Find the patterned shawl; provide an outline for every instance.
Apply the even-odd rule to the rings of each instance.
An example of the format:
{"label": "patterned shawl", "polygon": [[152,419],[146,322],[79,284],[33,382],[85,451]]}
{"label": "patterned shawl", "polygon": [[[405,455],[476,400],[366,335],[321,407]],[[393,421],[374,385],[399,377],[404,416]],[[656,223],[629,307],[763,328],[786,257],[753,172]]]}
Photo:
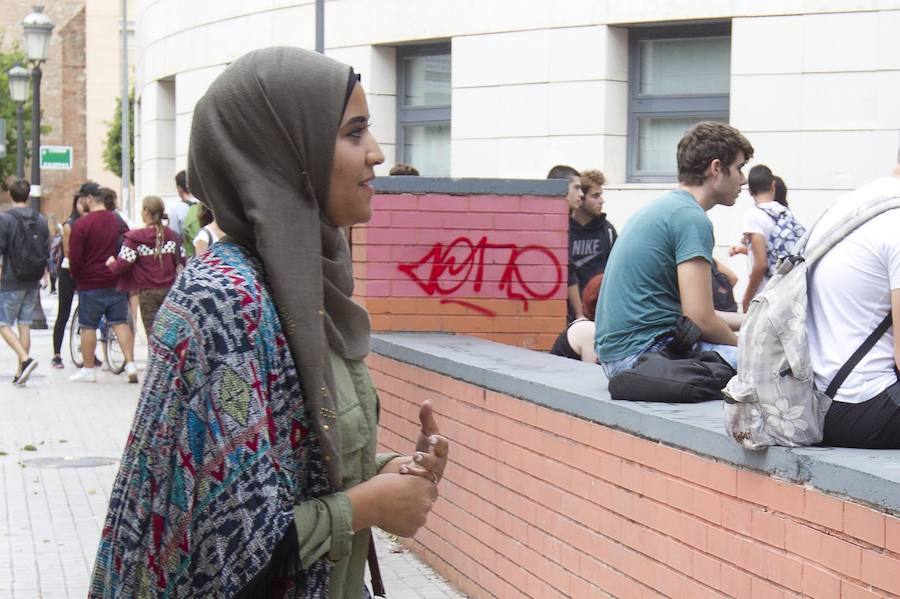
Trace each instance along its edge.
{"label": "patterned shawl", "polygon": [[[176,282],[158,314],[151,339],[149,365],[132,429],[111,496],[88,597],[112,599],[232,597],[265,567],[292,521],[294,504],[330,491],[318,440],[311,428],[297,371],[272,298],[263,277],[261,264],[238,245],[225,241],[193,260]],[[330,565],[323,557],[306,571],[298,571],[273,597],[327,597]]]}
{"label": "patterned shawl", "polygon": [[216,222],[229,237],[256,253],[261,259],[300,376],[311,420],[319,439],[333,488],[341,487],[340,427],[335,426],[334,382],[328,355],[328,345],[344,358],[360,360],[369,352],[370,326],[367,311],[352,301],[353,277],[350,252],[342,232],[324,217],[336,140],[350,84],[357,82],[350,68],[327,57],[300,48],[274,47],[251,52],[232,63],[213,83],[194,110],[190,142],[188,176],[191,192],[214,211]]}

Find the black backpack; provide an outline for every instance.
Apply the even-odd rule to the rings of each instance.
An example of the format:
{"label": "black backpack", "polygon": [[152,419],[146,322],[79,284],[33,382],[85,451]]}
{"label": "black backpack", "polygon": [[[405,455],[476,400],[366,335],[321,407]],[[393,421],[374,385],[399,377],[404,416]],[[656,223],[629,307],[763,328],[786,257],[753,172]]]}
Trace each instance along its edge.
{"label": "black backpack", "polygon": [[41,279],[47,267],[49,256],[49,232],[46,225],[36,212],[25,213],[15,210],[7,212],[13,217],[15,226],[12,228],[11,241],[6,251],[7,262],[16,279],[25,282],[33,282]]}
{"label": "black backpack", "polygon": [[691,403],[723,399],[721,390],[735,374],[735,370],[715,351],[696,351],[692,349],[701,338],[702,332],[691,319],[682,315],[678,319],[667,347],[657,352],[649,352],[640,357],[632,368],[620,372],[609,380],[608,389],[612,400],[622,400],[679,403]]}
{"label": "black backpack", "polygon": [[715,310],[730,312],[737,312],[737,305],[734,297],[732,285],[725,274],[716,269],[714,264],[711,268],[712,276],[712,295]]}

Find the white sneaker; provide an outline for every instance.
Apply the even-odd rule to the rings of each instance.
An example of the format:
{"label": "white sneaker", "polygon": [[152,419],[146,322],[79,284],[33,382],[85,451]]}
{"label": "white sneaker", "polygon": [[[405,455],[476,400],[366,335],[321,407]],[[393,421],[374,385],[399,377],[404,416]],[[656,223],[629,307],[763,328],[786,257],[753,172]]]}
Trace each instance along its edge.
{"label": "white sneaker", "polygon": [[70,382],[75,382],[96,383],[96,374],[95,369],[91,368],[82,367],[73,375],[69,377]]}
{"label": "white sneaker", "polygon": [[138,373],[137,368],[134,362],[128,362],[125,366],[125,372],[128,378],[128,383],[138,383]]}

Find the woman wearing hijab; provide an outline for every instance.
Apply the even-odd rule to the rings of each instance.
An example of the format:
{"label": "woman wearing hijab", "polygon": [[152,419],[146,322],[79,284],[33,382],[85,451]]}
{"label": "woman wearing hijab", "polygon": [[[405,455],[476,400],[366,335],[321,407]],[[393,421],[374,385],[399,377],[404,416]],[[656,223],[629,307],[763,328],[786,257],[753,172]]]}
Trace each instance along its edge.
{"label": "woman wearing hijab", "polygon": [[210,87],[195,109],[190,142],[188,175],[192,192],[211,209],[227,237],[190,262],[160,308],[151,341],[148,371],[132,430],[113,491],[93,575],[90,597],[365,597],[363,574],[372,525],[401,536],[412,536],[425,521],[446,463],[448,441],[439,435],[428,401],[421,408],[422,431],[413,456],[375,455],[377,397],[363,359],[369,350],[370,328],[367,313],[351,300],[353,283],[349,249],[340,228],[370,220],[373,170],[384,158],[369,130],[366,97],[351,69],[323,56],[293,47],[254,51],[231,64]]}

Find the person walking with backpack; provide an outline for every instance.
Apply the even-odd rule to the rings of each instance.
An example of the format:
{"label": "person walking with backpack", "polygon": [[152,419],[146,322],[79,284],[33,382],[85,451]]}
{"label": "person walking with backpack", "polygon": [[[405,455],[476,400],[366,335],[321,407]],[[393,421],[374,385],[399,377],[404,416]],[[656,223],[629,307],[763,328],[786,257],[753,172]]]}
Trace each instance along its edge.
{"label": "person walking with backpack", "polygon": [[796,219],[788,207],[785,196],[776,194],[777,185],[776,178],[769,167],[761,164],[751,168],[747,176],[748,189],[756,205],[745,214],[743,225],[744,245],[750,261],[750,276],[742,301],[743,313],[747,312],[750,302],[765,286],[769,279],[774,273],[778,260],[791,253],[795,245],[805,233],[805,229]]}
{"label": "person walking with backpack", "polygon": [[[19,387],[25,384],[38,364],[30,355],[30,330],[39,295],[40,283],[46,269],[49,256],[49,234],[46,219],[27,205],[30,193],[30,182],[20,179],[12,183],[9,190],[14,206],[0,216],[0,255],[2,259],[2,275],[0,279],[0,335],[17,356],[19,366],[12,382]],[[17,325],[17,331],[13,331],[13,325]]]}

